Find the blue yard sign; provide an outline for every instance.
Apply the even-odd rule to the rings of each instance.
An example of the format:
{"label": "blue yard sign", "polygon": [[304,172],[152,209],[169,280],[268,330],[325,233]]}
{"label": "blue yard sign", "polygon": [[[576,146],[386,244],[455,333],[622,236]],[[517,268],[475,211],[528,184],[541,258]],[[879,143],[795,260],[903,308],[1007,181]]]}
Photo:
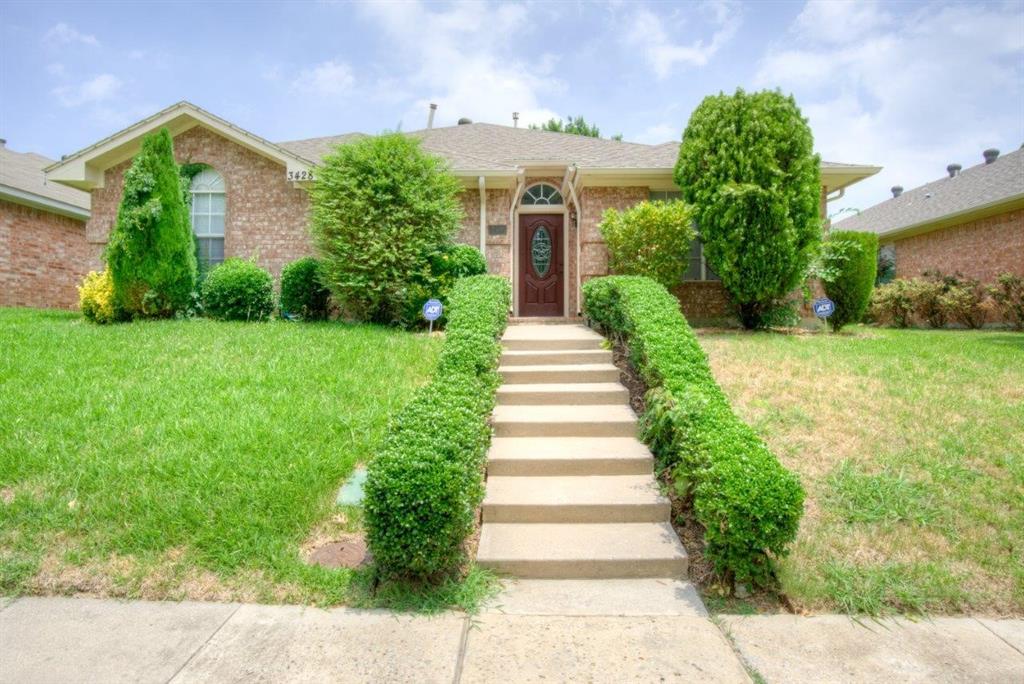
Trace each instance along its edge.
{"label": "blue yard sign", "polygon": [[835,305],[833,301],[824,297],[815,300],[812,306],[815,316],[823,319],[827,318],[833,314],[835,310]]}
{"label": "blue yard sign", "polygon": [[432,333],[433,322],[442,316],[443,304],[437,299],[430,299],[424,303],[422,311],[424,318],[430,322],[430,329]]}

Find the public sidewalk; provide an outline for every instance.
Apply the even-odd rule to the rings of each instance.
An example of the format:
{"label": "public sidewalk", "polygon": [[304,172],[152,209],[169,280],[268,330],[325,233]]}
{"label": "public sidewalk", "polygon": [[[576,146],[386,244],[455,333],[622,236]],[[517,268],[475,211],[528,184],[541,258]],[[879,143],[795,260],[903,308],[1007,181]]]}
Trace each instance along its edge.
{"label": "public sidewalk", "polygon": [[26,684],[34,682],[397,682],[590,682],[665,681],[750,682],[745,665],[769,682],[997,682],[1024,681],[1024,620],[939,619],[916,622],[897,620],[855,622],[842,616],[804,618],[788,615],[708,618],[690,584],[663,580],[523,581],[511,586],[490,608],[474,618],[452,612],[434,617],[416,617],[381,611],[203,603],[164,603],[62,598],[0,599],[0,682]]}

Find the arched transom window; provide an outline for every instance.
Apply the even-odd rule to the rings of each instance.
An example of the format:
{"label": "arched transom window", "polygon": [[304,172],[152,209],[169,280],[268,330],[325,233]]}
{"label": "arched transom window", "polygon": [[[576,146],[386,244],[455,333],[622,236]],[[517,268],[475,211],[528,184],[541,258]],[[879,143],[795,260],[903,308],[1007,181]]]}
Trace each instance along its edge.
{"label": "arched transom window", "polygon": [[193,177],[191,184],[191,196],[192,200],[191,215],[192,226],[198,245],[198,258],[200,269],[204,271],[224,261],[225,207],[224,179],[213,169],[205,169]]}
{"label": "arched transom window", "polygon": [[563,201],[562,197],[558,190],[552,185],[544,183],[532,186],[525,191],[522,200],[522,205],[562,205]]}

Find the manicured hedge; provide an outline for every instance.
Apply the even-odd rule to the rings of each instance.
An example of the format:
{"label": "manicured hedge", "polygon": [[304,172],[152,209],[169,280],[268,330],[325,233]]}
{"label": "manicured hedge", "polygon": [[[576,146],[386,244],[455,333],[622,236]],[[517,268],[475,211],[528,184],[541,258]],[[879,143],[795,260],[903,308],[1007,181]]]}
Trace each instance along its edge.
{"label": "manicured hedge", "polygon": [[771,559],[785,554],[797,531],[804,495],[797,476],[785,469],[751,428],[737,418],[711,373],[705,355],[679,309],[677,300],[662,286],[645,277],[612,276],[588,281],[583,287],[585,315],[609,333],[622,337],[628,347],[631,361],[649,388],[641,424],[642,434],[663,467],[671,469],[674,479],[692,495],[696,517],[705,528],[706,554],[718,572],[742,583],[766,584],[772,576]]}
{"label": "manicured hedge", "polygon": [[501,277],[482,275],[458,279],[450,297],[446,337],[433,379],[416,393],[411,402],[394,419],[374,460],[370,463],[365,491],[365,516],[368,540],[377,568],[386,576],[431,579],[457,567],[464,558],[463,545],[473,529],[475,512],[484,494],[483,465],[490,438],[489,418],[499,380],[496,370],[500,353],[499,339],[505,328],[511,292],[508,281]]}
{"label": "manicured hedge", "polygon": [[834,332],[849,324],[860,322],[868,308],[877,273],[878,235],[874,233],[851,231],[834,231],[825,243],[826,253],[829,245],[842,245],[842,258],[835,259],[835,272],[823,281],[825,293],[835,303],[835,311],[828,321]]}

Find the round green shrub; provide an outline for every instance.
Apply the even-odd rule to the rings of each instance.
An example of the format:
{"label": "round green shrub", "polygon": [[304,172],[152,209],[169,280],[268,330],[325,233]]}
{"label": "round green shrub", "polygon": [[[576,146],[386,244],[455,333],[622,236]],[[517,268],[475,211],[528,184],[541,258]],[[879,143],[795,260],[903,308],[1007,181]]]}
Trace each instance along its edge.
{"label": "round green shrub", "polygon": [[681,282],[689,265],[686,256],[695,235],[692,209],[683,202],[669,202],[655,201],[640,203],[623,211],[612,208],[605,211],[599,228],[609,250],[609,265],[612,271],[619,274],[645,276],[650,277],[668,288]]}
{"label": "round green shrub", "polygon": [[282,313],[300,316],[304,320],[324,320],[328,314],[329,291],[323,283],[321,262],[313,257],[305,257],[286,265],[282,271],[280,305]]}
{"label": "round green shrub", "polygon": [[431,259],[431,273],[438,278],[449,278],[453,281],[459,278],[484,274],[487,270],[486,260],[481,252],[473,246],[462,244],[456,244],[447,246],[436,253]]}
{"label": "round green shrub", "polygon": [[831,266],[829,275],[823,282],[825,293],[835,304],[835,313],[827,320],[835,332],[846,325],[859,322],[863,317],[869,305],[877,273],[878,236],[874,233],[850,231],[836,231],[831,234],[824,245],[823,252],[829,262],[825,266]]}
{"label": "round green shrub", "polygon": [[686,201],[694,207],[697,227],[707,260],[737,307],[742,324],[748,328],[763,327],[765,313],[802,283],[821,238],[819,157],[813,151],[813,138],[809,125],[792,97],[786,97],[776,90],[748,93],[738,89],[735,94],[706,97],[693,113],[684,132],[674,177]]}
{"label": "round green shrub", "polygon": [[274,301],[273,282],[269,273],[251,261],[235,258],[229,258],[212,270],[202,284],[201,295],[204,311],[210,317],[222,320],[232,320],[255,321],[268,319],[274,311]]}

